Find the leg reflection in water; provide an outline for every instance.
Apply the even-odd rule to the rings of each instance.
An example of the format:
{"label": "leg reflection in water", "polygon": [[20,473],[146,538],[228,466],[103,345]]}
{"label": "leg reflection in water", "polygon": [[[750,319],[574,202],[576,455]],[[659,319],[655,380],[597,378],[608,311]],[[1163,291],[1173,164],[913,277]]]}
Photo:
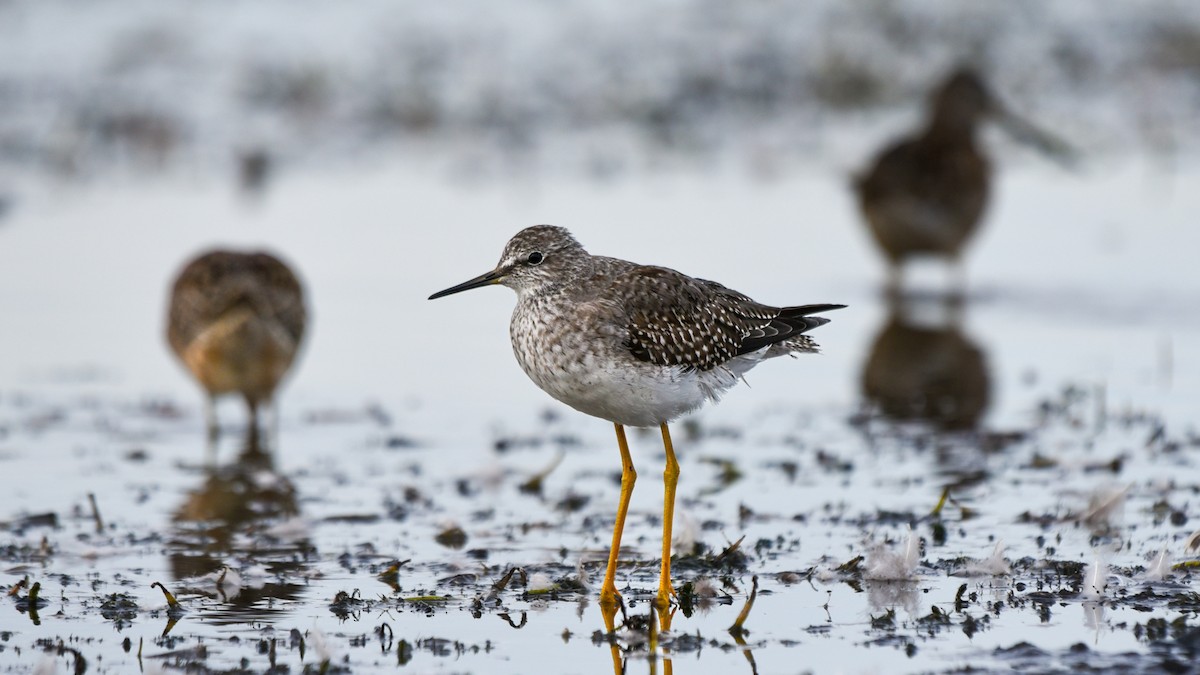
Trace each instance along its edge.
{"label": "leg reflection in water", "polygon": [[[239,458],[225,465],[204,467],[202,482],[188,493],[172,515],[173,527],[166,547],[172,573],[178,591],[198,592],[210,597],[223,596],[232,615],[261,619],[283,612],[285,604],[277,601],[299,599],[304,589],[302,585],[279,580],[299,575],[308,564],[310,546],[305,532],[281,534],[298,522],[298,492],[292,482],[275,469],[273,455],[260,446],[257,426],[250,425]],[[268,564],[272,573],[266,576],[260,572]]]}

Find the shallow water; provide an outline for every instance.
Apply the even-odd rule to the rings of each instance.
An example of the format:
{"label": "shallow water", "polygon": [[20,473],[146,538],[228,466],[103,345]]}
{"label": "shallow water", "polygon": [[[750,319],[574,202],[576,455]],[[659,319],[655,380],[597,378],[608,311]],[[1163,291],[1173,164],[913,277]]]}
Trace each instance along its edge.
{"label": "shallow water", "polygon": [[[1200,402],[1200,278],[1189,260],[1197,248],[1195,170],[1131,161],[1084,176],[1030,164],[1005,173],[986,229],[968,256],[968,300],[954,307],[937,299],[945,271],[933,265],[914,270],[913,293],[887,335],[921,345],[889,361],[882,340],[893,310],[877,291],[882,274],[840,178],[818,167],[763,182],[735,169],[629,175],[607,183],[545,176],[462,183],[431,160],[346,173],[288,175],[256,204],[197,178],[46,186],[29,197],[0,230],[0,305],[9,317],[0,338],[1,541],[5,582],[40,581],[44,600],[36,621],[9,599],[0,631],[0,668],[21,673],[44,661],[67,673],[85,658],[89,673],[191,667],[213,671],[320,668],[321,661],[355,672],[608,672],[615,662],[594,596],[602,573],[620,471],[610,426],[553,403],[523,377],[507,346],[508,291],[489,289],[430,303],[428,293],[487,270],[512,231],[537,221],[568,225],[591,251],[671,266],[722,282],[770,303],[843,302],[851,306],[815,333],[824,354],[764,364],[722,402],[675,426],[682,467],[678,521],[708,558],[676,561],[678,585],[691,580],[715,594],[689,617],[678,613],[652,661],[636,621],[616,632],[617,657],[632,672],[929,672],[967,667],[1154,671],[1193,652],[1194,583],[1187,567],[1155,583],[1140,576],[1164,544],[1175,562],[1188,561]],[[309,293],[314,326],[300,367],[284,392],[275,459],[237,463],[243,412],[231,402],[218,410],[226,427],[217,471],[207,470],[200,396],[166,351],[162,325],[167,283],[186,256],[217,243],[270,246],[300,269]],[[655,433],[631,437],[639,473],[618,579],[633,618],[646,616],[656,581],[661,452]],[[890,421],[882,392],[866,406],[860,380],[871,362],[895,381],[917,359],[943,360],[981,395],[932,424]],[[963,576],[971,561],[988,559],[999,541],[1012,574]],[[756,575],[760,588],[742,647],[729,632]],[[919,565],[910,571],[897,560],[910,528],[923,542]],[[157,580],[177,594],[186,612],[171,624]],[[482,604],[511,566],[527,573]],[[536,495],[519,488],[561,458]],[[457,549],[436,540],[456,525],[466,537]],[[401,560],[395,588],[376,576]],[[711,559],[741,539],[731,565]],[[950,503],[930,516],[948,486]],[[563,590],[530,594],[551,581]],[[132,601],[122,614],[113,593]]]}

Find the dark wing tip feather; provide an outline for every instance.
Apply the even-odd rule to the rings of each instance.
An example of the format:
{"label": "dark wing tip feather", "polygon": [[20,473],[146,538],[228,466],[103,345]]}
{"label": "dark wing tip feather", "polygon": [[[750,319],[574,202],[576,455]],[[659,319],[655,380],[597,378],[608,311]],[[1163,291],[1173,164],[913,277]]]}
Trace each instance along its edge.
{"label": "dark wing tip feather", "polygon": [[795,316],[803,316],[846,308],[848,305],[840,304],[814,304],[781,308],[780,315]]}
{"label": "dark wing tip feather", "polygon": [[738,354],[749,353],[784,340],[793,339],[802,334],[828,323],[831,319],[811,315],[817,313],[844,308],[846,305],[834,304],[816,304],[781,308],[777,316],[766,325],[746,335],[738,349]]}
{"label": "dark wing tip feather", "polygon": [[829,323],[831,319],[812,315],[844,308],[847,305],[835,304],[814,304],[801,306],[782,308],[778,319],[790,324],[794,324],[799,334]]}

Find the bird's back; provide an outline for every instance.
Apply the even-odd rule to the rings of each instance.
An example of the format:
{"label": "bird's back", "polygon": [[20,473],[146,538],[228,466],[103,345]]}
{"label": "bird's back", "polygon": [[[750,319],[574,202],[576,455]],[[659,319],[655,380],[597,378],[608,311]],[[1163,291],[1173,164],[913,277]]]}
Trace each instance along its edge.
{"label": "bird's back", "polygon": [[828,321],[810,314],[842,307],[830,305],[778,308],[764,305],[715,282],[694,278],[668,268],[638,265],[624,260],[594,256],[589,269],[571,283],[549,293],[522,298],[513,316],[512,333],[514,351],[524,370],[545,392],[586,413],[631,426],[653,425],[673,419],[717,397],[762,359],[794,352],[817,351],[817,345],[803,333]]}
{"label": "bird's back", "polygon": [[870,170],[857,184],[860,204],[874,237],[891,259],[898,260],[909,255],[925,253],[955,255],[978,225],[987,201],[990,172],[988,163],[969,136],[941,137],[932,132],[898,142],[883,152]]}

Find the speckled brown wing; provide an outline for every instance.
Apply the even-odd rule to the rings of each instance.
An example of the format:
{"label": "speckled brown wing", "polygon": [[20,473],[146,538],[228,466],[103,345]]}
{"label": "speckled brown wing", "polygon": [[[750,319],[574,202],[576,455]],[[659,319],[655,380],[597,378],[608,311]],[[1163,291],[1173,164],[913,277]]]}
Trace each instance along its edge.
{"label": "speckled brown wing", "polygon": [[622,296],[608,298],[626,309],[627,331],[625,346],[636,359],[659,365],[676,366],[705,371],[720,366],[736,356],[756,351],[764,347],[798,337],[806,331],[826,323],[828,319],[807,315],[842,307],[838,305],[812,305],[803,307],[777,308],[764,305],[714,282],[689,277],[673,270],[657,267],[637,267],[621,277],[613,284],[611,293]]}
{"label": "speckled brown wing", "polygon": [[226,251],[212,251],[198,257],[184,267],[173,286],[168,314],[168,341],[175,352],[181,354],[195,337],[228,311],[240,305],[248,306],[261,318],[274,320],[296,343],[300,342],[305,330],[306,314],[300,283],[290,269],[275,257],[265,253],[238,253]]}

